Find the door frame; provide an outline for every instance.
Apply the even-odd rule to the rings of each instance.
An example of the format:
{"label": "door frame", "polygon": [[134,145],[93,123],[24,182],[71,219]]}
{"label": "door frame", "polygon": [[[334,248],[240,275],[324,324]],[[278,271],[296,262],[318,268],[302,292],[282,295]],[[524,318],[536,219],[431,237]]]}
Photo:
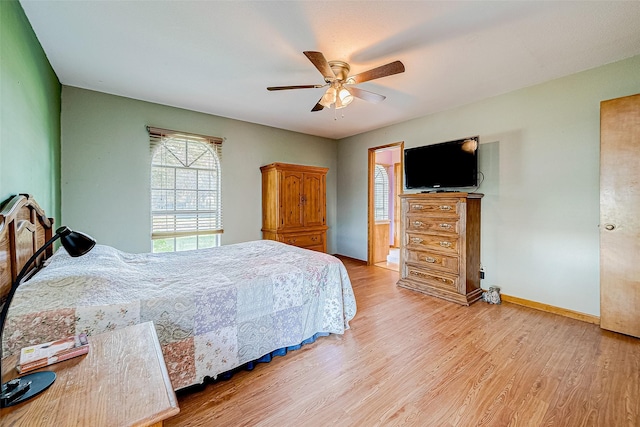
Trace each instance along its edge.
{"label": "door frame", "polygon": [[394,147],[399,147],[401,152],[400,161],[400,165],[401,175],[403,175],[404,167],[404,158],[403,154],[404,150],[404,141],[373,147],[368,149],[368,204],[367,215],[368,219],[367,246],[367,265],[373,265],[373,258],[374,244],[373,237],[375,221],[374,218],[374,179],[376,151],[383,149]]}

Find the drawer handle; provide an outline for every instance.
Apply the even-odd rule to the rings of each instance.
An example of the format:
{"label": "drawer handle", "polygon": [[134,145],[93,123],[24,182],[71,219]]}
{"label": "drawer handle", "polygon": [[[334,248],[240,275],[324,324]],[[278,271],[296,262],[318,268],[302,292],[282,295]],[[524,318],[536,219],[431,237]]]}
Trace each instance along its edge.
{"label": "drawer handle", "polygon": [[450,242],[442,241],[438,243],[441,245],[439,246],[447,248],[451,248],[452,244]]}
{"label": "drawer handle", "polygon": [[413,207],[412,208],[416,210],[420,210],[424,209],[424,206],[423,205],[415,204],[411,206]]}
{"label": "drawer handle", "polygon": [[431,279],[436,280],[445,284],[449,284],[453,285],[454,281],[453,280],[435,276],[432,276],[425,273],[419,272],[411,269],[410,273],[411,275],[426,279]]}
{"label": "drawer handle", "polygon": [[292,244],[296,242],[296,239],[289,239],[288,242],[290,244]]}
{"label": "drawer handle", "polygon": [[451,206],[447,205],[440,205],[439,208],[440,210],[445,211],[450,211],[452,209]]}
{"label": "drawer handle", "polygon": [[418,244],[423,242],[423,239],[418,237],[413,237],[410,239],[412,243],[414,243]]}
{"label": "drawer handle", "polygon": [[443,223],[438,225],[440,226],[439,227],[443,229],[447,229],[447,230],[452,228],[452,225],[451,224]]}
{"label": "drawer handle", "polygon": [[411,276],[412,275],[424,278],[427,278],[431,276],[428,276],[427,274],[419,272],[412,270],[410,272]]}
{"label": "drawer handle", "polygon": [[425,259],[424,260],[429,263],[435,263],[436,261],[436,259],[432,257],[425,257]]}
{"label": "drawer handle", "polygon": [[414,221],[413,224],[415,227],[420,227],[424,225],[425,224],[421,221]]}
{"label": "drawer handle", "polygon": [[318,236],[314,236],[310,239],[315,242],[318,240]]}

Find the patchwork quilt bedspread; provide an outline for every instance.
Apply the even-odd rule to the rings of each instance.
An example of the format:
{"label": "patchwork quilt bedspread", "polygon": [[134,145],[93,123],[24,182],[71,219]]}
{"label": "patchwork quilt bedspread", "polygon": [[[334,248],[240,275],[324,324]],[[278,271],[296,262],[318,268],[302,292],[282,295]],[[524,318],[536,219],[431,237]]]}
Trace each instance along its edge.
{"label": "patchwork quilt bedspread", "polygon": [[320,332],[343,334],[356,312],[356,304],[348,274],[342,262],[335,257],[267,240],[262,240],[195,251],[158,254],[129,254],[108,246],[98,245],[84,257],[72,258],[61,248],[48,261],[48,265],[18,289],[10,308],[4,333],[3,356],[15,353],[22,347],[84,332],[89,336],[147,321],[154,321],[174,390],[200,383],[207,377],[211,378],[280,348],[296,345]]}

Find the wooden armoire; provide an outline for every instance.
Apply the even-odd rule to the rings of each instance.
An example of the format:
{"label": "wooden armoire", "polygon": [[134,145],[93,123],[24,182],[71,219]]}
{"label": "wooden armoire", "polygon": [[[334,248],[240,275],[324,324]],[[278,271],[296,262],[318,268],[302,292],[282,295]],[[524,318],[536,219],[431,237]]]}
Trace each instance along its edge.
{"label": "wooden armoire", "polygon": [[317,251],[326,252],[326,236],[328,227],[326,223],[326,176],[328,168],[279,163],[273,163],[261,167],[262,175],[262,196],[263,218],[262,225],[263,239],[269,239]]}

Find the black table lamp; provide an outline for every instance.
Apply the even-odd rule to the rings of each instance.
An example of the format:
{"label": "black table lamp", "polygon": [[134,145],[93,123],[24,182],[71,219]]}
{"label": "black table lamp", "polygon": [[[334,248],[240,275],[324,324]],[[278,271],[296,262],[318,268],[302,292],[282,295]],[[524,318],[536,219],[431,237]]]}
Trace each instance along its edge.
{"label": "black table lamp", "polygon": [[[44,251],[59,238],[62,245],[71,257],[78,257],[87,254],[95,245],[95,240],[86,234],[79,232],[75,232],[64,226],[56,229],[56,234],[39,249],[33,255],[25,264],[12,285],[5,302],[0,317],[0,376],[2,372],[2,335],[10,304],[16,291],[29,271],[31,265],[38,257]],[[41,371],[18,377],[1,385],[0,407],[6,407],[14,405],[36,396],[48,388],[56,380],[56,373],[49,371]]]}

